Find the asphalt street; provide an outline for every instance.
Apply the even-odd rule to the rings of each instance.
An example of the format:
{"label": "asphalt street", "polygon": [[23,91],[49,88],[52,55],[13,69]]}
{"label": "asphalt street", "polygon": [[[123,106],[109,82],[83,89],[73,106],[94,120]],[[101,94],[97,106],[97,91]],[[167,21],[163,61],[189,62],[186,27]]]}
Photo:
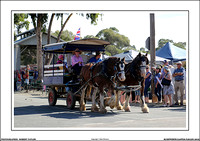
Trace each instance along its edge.
{"label": "asphalt street", "polygon": [[87,110],[84,112],[79,112],[79,103],[77,102],[74,110],[67,109],[65,99],[58,99],[56,106],[49,106],[48,103],[47,96],[38,92],[20,93],[18,92],[13,95],[14,101],[14,114],[13,121],[14,129],[38,129],[63,129],[65,130],[73,128],[77,129],[84,130],[88,128],[100,129],[121,129],[121,128],[137,130],[140,129],[158,129],[165,130],[172,129],[176,130],[178,129],[182,130],[186,130],[187,119],[186,115],[186,106],[172,107],[164,107],[160,104],[149,104],[150,113],[142,113],[139,104],[131,104],[131,112],[125,112],[121,110],[111,109],[107,106],[107,114],[93,113],[90,111],[91,103],[88,101],[86,106]]}

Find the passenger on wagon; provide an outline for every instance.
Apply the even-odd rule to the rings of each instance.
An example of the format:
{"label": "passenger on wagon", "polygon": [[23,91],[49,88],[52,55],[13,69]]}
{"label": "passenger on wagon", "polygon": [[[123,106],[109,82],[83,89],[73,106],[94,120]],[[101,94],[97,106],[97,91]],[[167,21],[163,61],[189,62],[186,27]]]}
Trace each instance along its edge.
{"label": "passenger on wagon", "polygon": [[56,64],[62,64],[64,59],[64,56],[63,55],[59,55],[58,58],[58,60]]}
{"label": "passenger on wagon", "polygon": [[100,52],[96,52],[96,55],[94,57],[90,58],[89,62],[92,63],[97,63],[102,61],[103,60],[99,57],[101,57],[101,53]]}
{"label": "passenger on wagon", "polygon": [[72,53],[74,54],[71,59],[72,63],[72,67],[73,71],[74,72],[76,76],[80,74],[81,69],[83,65],[83,60],[81,56],[80,57],[81,52],[78,48]]}

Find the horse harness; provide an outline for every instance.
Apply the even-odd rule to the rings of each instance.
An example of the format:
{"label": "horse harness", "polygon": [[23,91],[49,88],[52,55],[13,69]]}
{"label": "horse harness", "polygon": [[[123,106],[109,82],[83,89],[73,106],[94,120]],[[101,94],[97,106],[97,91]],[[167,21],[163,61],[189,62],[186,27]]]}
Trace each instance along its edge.
{"label": "horse harness", "polygon": [[[140,82],[143,81],[144,78],[140,76],[141,77],[136,77],[134,74],[135,70],[133,69],[135,65],[136,66],[137,66],[135,62],[134,64],[132,61],[130,68],[130,74],[132,77],[136,79],[137,78]],[[140,70],[142,68],[146,68],[146,65],[143,65],[143,64],[139,66]],[[146,62],[144,57],[142,57],[141,61],[144,62],[145,61]],[[127,73],[128,69],[127,70],[125,73]]]}
{"label": "horse harness", "polygon": [[[105,67],[107,66],[107,62],[109,61],[105,60],[101,63],[102,67],[102,70],[100,72],[93,76],[93,71],[95,67],[96,67],[98,63],[95,63],[90,69],[90,74],[91,80],[95,87],[98,87],[98,84],[94,82],[94,78],[100,75],[101,75],[106,78],[110,80],[114,85],[116,85],[113,81],[116,77],[117,75],[118,77],[119,72],[115,70],[117,70],[117,65],[123,62],[119,62],[115,63],[114,67],[114,71],[115,71],[114,75],[110,76],[108,76],[107,71],[109,68]],[[119,71],[122,72],[124,72],[124,70]]]}

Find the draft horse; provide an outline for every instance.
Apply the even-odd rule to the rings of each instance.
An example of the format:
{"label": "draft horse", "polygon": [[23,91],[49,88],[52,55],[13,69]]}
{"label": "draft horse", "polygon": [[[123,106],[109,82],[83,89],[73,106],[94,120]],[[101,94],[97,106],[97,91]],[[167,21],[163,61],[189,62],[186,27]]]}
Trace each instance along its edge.
{"label": "draft horse", "polygon": [[[126,79],[124,70],[125,66],[125,58],[121,59],[116,57],[111,57],[107,59],[94,65],[91,63],[89,63],[82,67],[80,75],[82,79],[82,85],[86,85],[82,88],[80,104],[80,111],[85,111],[86,109],[84,100],[85,98],[85,91],[88,85],[93,88],[92,99],[92,106],[91,111],[94,112],[98,111],[101,113],[105,113],[108,111],[105,109],[104,98],[104,89],[106,89],[110,90],[111,94],[115,97],[114,90],[115,84],[116,86],[115,79],[116,77],[122,82]],[[100,98],[100,112],[99,109],[96,105],[96,96],[97,92],[99,92]]]}
{"label": "draft horse", "polygon": [[[144,96],[144,78],[146,74],[146,67],[149,63],[149,61],[147,57],[147,53],[146,55],[141,55],[143,54],[139,53],[132,62],[129,63],[125,65],[125,74],[126,80],[124,81],[118,80],[118,85],[121,86],[123,85],[128,86],[141,85],[140,92],[141,106],[143,113],[147,113],[149,112],[149,108],[148,107],[145,103]],[[126,99],[123,108],[125,111],[130,112],[129,100],[130,98],[130,92],[129,92],[127,93],[126,94]],[[120,103],[120,97],[121,91],[116,91],[116,106],[119,111],[120,109],[121,111],[122,107]]]}

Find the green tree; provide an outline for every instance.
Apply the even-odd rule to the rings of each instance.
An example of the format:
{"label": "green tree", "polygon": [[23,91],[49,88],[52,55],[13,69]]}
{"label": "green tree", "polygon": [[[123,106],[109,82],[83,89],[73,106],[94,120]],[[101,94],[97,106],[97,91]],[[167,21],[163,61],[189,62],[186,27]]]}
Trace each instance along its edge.
{"label": "green tree", "polygon": [[42,30],[44,31],[46,29],[46,25],[48,18],[48,14],[29,14],[31,17],[33,25],[36,30],[37,46],[37,68],[39,73],[38,78],[40,80],[42,80],[42,78],[43,74],[42,76],[43,71],[42,66],[43,62],[42,55]]}
{"label": "green tree", "polygon": [[96,36],[97,37],[100,39],[110,42],[111,45],[107,47],[106,48],[106,53],[107,55],[111,54],[109,55],[114,55],[122,52],[125,51],[132,49],[136,48],[134,47],[136,46],[132,46],[131,47],[129,38],[124,35],[119,34],[119,30],[115,27],[109,27],[111,28],[107,28],[100,31]]}
{"label": "green tree", "polygon": [[180,42],[176,43],[172,40],[168,39],[160,39],[158,42],[158,47],[155,49],[158,50],[162,47],[168,42],[172,43],[174,45],[183,49],[185,49],[186,43],[187,42]]}
{"label": "green tree", "polygon": [[[86,13],[85,16],[86,14],[86,19],[90,20],[92,25],[97,25],[97,23],[99,19],[100,16],[102,21],[102,18],[103,14],[99,13]],[[78,15],[84,16],[84,14],[82,13]]]}
{"label": "green tree", "polygon": [[[73,40],[75,35],[70,31],[66,30],[64,31],[63,31],[60,38],[65,41],[72,41]],[[53,33],[52,34],[53,36],[58,37],[59,31],[58,30]]]}
{"label": "green tree", "polygon": [[124,53],[126,51],[132,50],[135,50],[136,52],[136,48],[135,45],[132,46],[124,48],[123,49]]}
{"label": "green tree", "polygon": [[118,33],[119,31],[118,29],[114,27],[111,27],[108,29],[109,28],[101,30],[96,36],[97,37],[100,39],[105,40],[109,42],[110,42],[111,45],[115,45],[118,49],[122,50],[125,47],[129,47],[130,45],[130,39],[129,41],[128,37],[125,36]]}
{"label": "green tree", "polygon": [[183,49],[186,49],[186,42],[177,42],[179,43],[174,43],[174,45]]}
{"label": "green tree", "polygon": [[16,30],[16,32],[14,32],[15,41],[17,39],[16,36],[16,35],[21,33],[21,29],[26,28],[26,30],[29,30],[29,26],[30,22],[26,19],[28,19],[28,14],[24,14],[20,13],[21,14],[15,13],[14,16],[14,27]]}
{"label": "green tree", "polygon": [[108,45],[107,47],[106,45],[105,51],[106,49],[105,53],[106,55],[111,56],[124,52],[124,51],[117,48],[116,46],[112,45]]}
{"label": "green tree", "polygon": [[160,48],[164,46],[167,42],[169,42],[173,43],[173,40],[167,39],[160,39],[158,42],[158,48]]}
{"label": "green tree", "polygon": [[18,35],[19,34],[21,33],[21,29],[23,29],[25,27],[27,31],[29,28],[29,24],[31,23],[27,20],[25,19],[28,19],[28,14],[19,14],[15,13],[14,16],[14,25],[16,29]]}

